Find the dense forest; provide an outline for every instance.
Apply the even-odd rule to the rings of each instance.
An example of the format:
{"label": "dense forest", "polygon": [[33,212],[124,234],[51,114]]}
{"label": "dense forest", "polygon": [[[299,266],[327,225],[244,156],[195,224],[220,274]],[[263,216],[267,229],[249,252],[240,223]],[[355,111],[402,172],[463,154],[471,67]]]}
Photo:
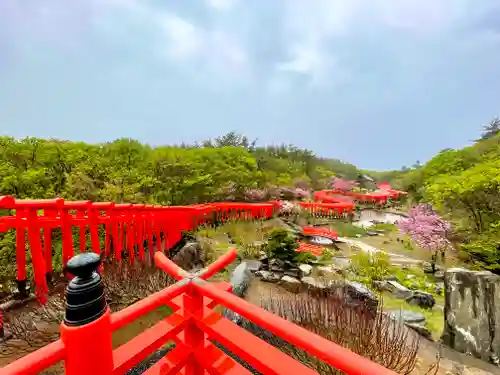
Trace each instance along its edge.
{"label": "dense forest", "polygon": [[394,186],[409,192],[415,202],[429,202],[446,218],[453,224],[454,232],[454,242],[464,258],[486,264],[487,268],[496,272],[500,272],[500,119],[496,118],[484,127],[481,137],[470,146],[460,149],[447,149],[443,150],[425,164],[407,168],[397,171],[374,173],[375,177],[388,179]]}
{"label": "dense forest", "polygon": [[[355,166],[337,160],[317,157],[310,151],[287,145],[260,147],[244,136],[232,132],[218,138],[193,145],[153,147],[128,139],[120,139],[110,143],[98,144],[29,138],[19,140],[9,137],[0,137],[0,195],[12,195],[20,199],[38,199],[60,197],[70,200],[84,200],[177,205],[226,200],[243,200],[249,198],[249,193],[257,193],[258,199],[268,199],[275,188],[298,188],[293,191],[324,188],[332,176],[339,175],[349,178],[356,178],[360,173]],[[0,234],[0,279],[9,279],[15,274],[15,233],[10,231]],[[60,256],[60,249],[55,248],[54,257]],[[60,247],[60,241],[54,241],[54,246]],[[56,230],[53,236],[59,236]]]}
{"label": "dense forest", "polygon": [[0,195],[12,195],[18,198],[46,198],[61,197],[71,200],[86,200],[173,205],[197,203],[238,198],[246,189],[261,188],[308,186],[315,189],[324,187],[330,178],[336,174],[355,179],[359,172],[355,166],[336,160],[316,157],[312,152],[287,145],[267,147],[258,147],[244,136],[232,132],[221,137],[204,142],[200,145],[189,145],[153,147],[126,138],[103,144],[98,144],[29,138],[18,140],[8,137],[0,137]]}

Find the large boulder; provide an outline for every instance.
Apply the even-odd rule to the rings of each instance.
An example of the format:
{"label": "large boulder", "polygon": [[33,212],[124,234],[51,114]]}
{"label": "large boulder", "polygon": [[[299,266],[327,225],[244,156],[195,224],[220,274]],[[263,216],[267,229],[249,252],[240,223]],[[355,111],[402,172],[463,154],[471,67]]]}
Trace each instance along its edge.
{"label": "large boulder", "polygon": [[406,299],[410,298],[413,294],[413,292],[409,289],[402,285],[396,281],[392,280],[388,280],[387,282],[386,280],[386,286],[387,288],[395,298]]}
{"label": "large boulder", "polygon": [[433,308],[436,302],[434,297],[432,294],[421,291],[417,291],[412,294],[407,300],[406,298],[406,302],[411,305],[416,305],[423,308]]}
{"label": "large boulder", "polygon": [[233,293],[239,297],[243,298],[244,297],[253,277],[251,270],[247,262],[242,262],[235,268],[231,275],[230,279],[230,283],[232,287]]}
{"label": "large boulder", "polygon": [[204,258],[203,251],[200,244],[197,242],[187,242],[174,256],[172,259],[173,262],[183,269],[189,271],[201,267],[203,264]]}
{"label": "large boulder", "polygon": [[360,283],[356,282],[346,281],[344,285],[343,292],[346,299],[349,304],[354,305],[358,305],[362,304],[368,307],[370,310],[375,311],[377,308],[379,302],[377,296],[369,289],[364,285]]}
{"label": "large boulder", "polygon": [[484,360],[492,361],[500,355],[500,276],[484,271],[474,271],[456,268],[446,270],[444,279],[445,289],[445,305],[444,309],[445,321],[445,326],[442,339],[445,344],[460,352],[471,354]]}

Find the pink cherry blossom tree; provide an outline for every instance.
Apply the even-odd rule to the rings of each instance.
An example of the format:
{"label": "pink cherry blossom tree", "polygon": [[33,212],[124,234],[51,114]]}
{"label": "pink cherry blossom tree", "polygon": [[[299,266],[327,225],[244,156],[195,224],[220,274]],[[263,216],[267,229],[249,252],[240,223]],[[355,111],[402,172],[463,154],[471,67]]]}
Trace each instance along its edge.
{"label": "pink cherry blossom tree", "polygon": [[351,191],[355,185],[355,181],[346,180],[335,177],[334,177],[330,180],[329,187],[332,189],[342,191]]}
{"label": "pink cherry blossom tree", "polygon": [[434,211],[430,205],[426,204],[421,204],[412,208],[409,212],[409,216],[405,219],[398,221],[398,228],[401,233],[407,235],[420,247],[428,250],[432,252],[432,261],[433,269],[435,269],[435,262],[437,259],[437,253],[440,252],[444,256],[445,251],[451,247],[451,243],[448,238],[452,229],[451,224],[442,218]]}

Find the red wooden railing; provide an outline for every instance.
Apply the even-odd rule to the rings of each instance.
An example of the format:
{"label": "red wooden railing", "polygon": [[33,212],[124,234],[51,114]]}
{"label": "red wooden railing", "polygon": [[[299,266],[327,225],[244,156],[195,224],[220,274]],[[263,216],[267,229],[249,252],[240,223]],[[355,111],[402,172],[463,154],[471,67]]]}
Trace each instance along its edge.
{"label": "red wooden railing", "polygon": [[[61,339],[10,364],[0,370],[2,375],[34,375],[63,360],[67,375],[86,375],[90,374],[113,375],[123,374],[169,342],[175,343],[175,347],[143,374],[228,375],[252,374],[249,370],[228,356],[213,343],[217,342],[262,374],[285,375],[295,374],[310,375],[317,373],[302,363],[297,361],[223,317],[213,309],[218,305],[226,307],[347,374],[366,375],[371,374],[390,375],[395,373],[354,353],[243,300],[230,293],[231,286],[225,282],[211,283],[206,280],[235,260],[236,250],[231,250],[216,262],[200,272],[192,274],[181,269],[160,252],[155,253],[156,264],[176,279],[177,283],[140,301],[121,311],[110,315],[108,307],[102,315],[90,323],[78,326],[61,325]],[[174,312],[169,316],[118,348],[112,349],[112,333],[144,315],[163,305],[171,307]]]}
{"label": "red wooden railing", "polygon": [[[24,285],[27,277],[26,251],[27,245],[30,250],[37,296],[42,303],[46,298],[48,290],[47,281],[53,269],[52,254],[52,234],[55,229],[60,229],[62,238],[62,267],[66,266],[69,259],[75,254],[73,236],[73,230],[76,226],[79,231],[79,252],[87,251],[87,236],[90,232],[90,249],[99,254],[103,248],[106,257],[112,256],[120,262],[125,250],[130,262],[145,260],[145,244],[152,258],[154,251],[168,250],[181,239],[183,231],[190,231],[205,223],[216,221],[226,221],[232,219],[270,219],[279,207],[278,202],[260,203],[255,204],[224,202],[209,204],[186,206],[158,206],[139,204],[121,204],[86,201],[66,201],[62,199],[38,200],[17,200],[8,196],[0,197],[0,209],[15,210],[14,216],[0,216],[0,232],[15,228],[16,234],[16,256],[18,285]],[[103,230],[105,235],[100,236]]]}

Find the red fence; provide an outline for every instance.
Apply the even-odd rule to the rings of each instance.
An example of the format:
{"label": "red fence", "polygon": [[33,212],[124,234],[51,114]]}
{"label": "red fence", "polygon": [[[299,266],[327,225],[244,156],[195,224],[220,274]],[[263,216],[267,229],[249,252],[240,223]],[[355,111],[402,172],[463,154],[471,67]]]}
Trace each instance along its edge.
{"label": "red fence", "polygon": [[[123,374],[169,342],[175,343],[175,347],[143,374],[228,375],[252,374],[249,370],[229,357],[215,345],[214,341],[222,345],[235,355],[263,374],[284,375],[296,374],[305,375],[318,374],[312,369],[297,361],[223,317],[213,309],[219,304],[226,307],[347,374],[365,375],[370,374],[391,375],[395,373],[354,353],[243,300],[230,293],[231,287],[226,283],[210,283],[206,280],[225,267],[235,259],[237,251],[233,250],[208,267],[193,275],[179,268],[159,251],[155,255],[156,264],[179,281],[175,284],[142,300],[119,312],[112,314],[106,306],[103,290],[100,297],[104,302],[102,313],[91,321],[84,324],[68,323],[67,319],[61,324],[61,339],[3,368],[0,373],[4,375],[34,375],[61,361],[65,364],[66,375],[86,375],[90,374],[111,375]],[[144,315],[163,305],[170,306],[174,311],[171,315],[116,349],[112,349],[112,333]],[[97,254],[80,255],[74,263],[79,265],[80,270],[74,269],[76,276],[68,287],[68,300],[72,292],[72,283],[80,285],[93,285],[93,292],[101,284],[100,277],[88,267],[92,262],[94,271],[100,263]],[[85,318],[80,311],[79,318]]]}
{"label": "red fence", "polygon": [[139,204],[98,203],[90,201],[66,201],[62,199],[40,200],[16,200],[8,196],[0,197],[0,209],[15,210],[14,216],[0,216],[0,232],[15,228],[16,234],[16,248],[17,278],[19,286],[25,284],[27,276],[26,267],[26,244],[30,250],[37,295],[43,303],[47,293],[47,275],[51,274],[53,268],[52,251],[53,230],[60,229],[62,238],[62,261],[64,267],[74,254],[73,228],[79,228],[79,252],[87,251],[87,236],[90,232],[90,249],[99,254],[103,248],[106,256],[112,256],[119,261],[125,251],[130,262],[134,262],[137,257],[142,262],[145,258],[146,248],[152,257],[155,250],[160,251],[169,249],[181,239],[183,231],[189,231],[206,222],[223,221],[236,218],[245,219],[262,219],[272,217],[278,207],[277,202],[251,204],[224,202],[209,204],[186,206],[158,206]]}

